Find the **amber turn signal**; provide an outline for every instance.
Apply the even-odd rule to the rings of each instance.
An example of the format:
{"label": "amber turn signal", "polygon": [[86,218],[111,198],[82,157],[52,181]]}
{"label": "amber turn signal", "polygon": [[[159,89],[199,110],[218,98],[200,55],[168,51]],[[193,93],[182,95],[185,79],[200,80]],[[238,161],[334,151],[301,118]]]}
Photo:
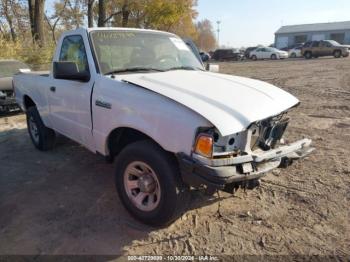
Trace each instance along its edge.
{"label": "amber turn signal", "polygon": [[200,134],[197,138],[195,148],[195,153],[196,153],[209,158],[212,157],[213,145],[213,138],[210,136],[206,134]]}

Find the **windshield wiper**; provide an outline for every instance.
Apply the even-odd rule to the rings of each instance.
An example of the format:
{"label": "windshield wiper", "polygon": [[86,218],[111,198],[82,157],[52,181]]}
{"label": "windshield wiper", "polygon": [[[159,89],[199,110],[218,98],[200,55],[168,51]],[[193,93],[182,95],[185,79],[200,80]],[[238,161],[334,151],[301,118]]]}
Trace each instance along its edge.
{"label": "windshield wiper", "polygon": [[198,67],[186,66],[181,66],[177,67],[173,67],[166,70],[166,71],[181,70],[197,70],[204,71],[204,70]]}
{"label": "windshield wiper", "polygon": [[111,75],[120,73],[129,72],[147,71],[164,72],[164,70],[159,69],[155,68],[141,67],[134,67],[132,68],[127,68],[123,69],[113,70],[104,74],[105,75]]}

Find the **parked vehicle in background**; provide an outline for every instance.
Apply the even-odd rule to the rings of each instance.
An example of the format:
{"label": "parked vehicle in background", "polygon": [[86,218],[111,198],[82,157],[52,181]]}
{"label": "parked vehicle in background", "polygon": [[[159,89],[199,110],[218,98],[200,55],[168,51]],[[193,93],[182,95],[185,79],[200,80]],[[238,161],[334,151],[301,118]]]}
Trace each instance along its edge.
{"label": "parked vehicle in background", "polygon": [[272,59],[272,60],[288,58],[288,52],[280,50],[275,48],[267,47],[260,47],[250,52],[250,58],[253,60],[268,59]]}
{"label": "parked vehicle in background", "polygon": [[299,44],[301,45],[298,45],[288,51],[288,54],[290,58],[298,58],[302,57],[301,50],[304,44]]}
{"label": "parked vehicle in background", "polygon": [[239,187],[249,188],[259,185],[259,179],[275,168],[289,166],[293,161],[304,157],[312,152],[311,140],[305,138],[287,145],[282,138],[290,120],[286,114],[300,103],[296,97],[268,83],[237,76],[207,72],[186,44],[177,36],[171,33],[151,30],[123,28],[81,28],[62,34],[53,57],[52,72],[20,74],[15,75],[14,80],[17,101],[26,113],[28,130],[30,138],[37,149],[44,151],[53,148],[56,134],[60,133],[83,145],[92,152],[103,155],[111,162],[116,158],[115,178],[117,191],[121,201],[131,214],[145,223],[155,225],[165,225],[177,218],[185,211],[189,201],[190,188],[206,187],[211,194],[219,189],[233,194]]}
{"label": "parked vehicle in background", "polygon": [[202,51],[199,53],[202,60],[202,62],[206,62],[210,60],[210,55],[207,53],[203,51]]}
{"label": "parked vehicle in background", "polygon": [[212,59],[219,61],[237,61],[242,60],[244,59],[244,55],[238,50],[240,49],[231,48],[229,49],[217,49],[214,53],[212,57]]}
{"label": "parked vehicle in background", "polygon": [[255,50],[255,49],[259,47],[249,47],[245,49],[244,55],[246,59],[248,59],[252,56],[250,56],[251,51]]}
{"label": "parked vehicle in background", "polygon": [[342,45],[337,42],[333,40],[322,40],[320,41],[312,41],[305,43],[301,50],[301,55],[307,59],[308,59],[326,56],[333,56],[336,58],[344,57],[348,57],[349,55],[350,50],[350,46],[344,45]]}
{"label": "parked vehicle in background", "polygon": [[288,51],[293,48],[290,47],[285,47],[278,50],[289,52]]}
{"label": "parked vehicle in background", "polygon": [[20,109],[16,102],[14,95],[13,85],[12,80],[13,82],[13,75],[17,73],[21,70],[30,70],[28,65],[22,62],[15,60],[0,60],[0,112],[8,112]]}

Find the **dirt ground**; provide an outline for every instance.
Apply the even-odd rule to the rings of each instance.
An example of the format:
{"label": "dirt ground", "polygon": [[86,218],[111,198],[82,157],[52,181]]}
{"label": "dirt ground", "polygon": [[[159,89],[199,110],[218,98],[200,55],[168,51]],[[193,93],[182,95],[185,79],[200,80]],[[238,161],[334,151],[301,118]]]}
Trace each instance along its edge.
{"label": "dirt ground", "polygon": [[[292,121],[287,134],[289,141],[304,137],[312,138],[317,149],[311,156],[287,169],[275,171],[264,178],[260,188],[246,192],[240,191],[234,196],[224,193],[210,199],[197,191],[192,192],[191,209],[171,226],[162,229],[147,227],[131,218],[121,204],[114,187],[114,166],[106,163],[103,158],[96,156],[75,143],[59,136],[57,147],[52,151],[45,153],[34,150],[26,130],[25,117],[21,115],[0,118],[0,254],[177,254],[210,254],[214,255],[231,254],[276,254],[285,255],[289,254],[350,255],[350,93],[350,59],[323,58],[310,60],[266,61],[221,64],[221,72],[265,80],[290,92],[301,100],[301,105],[290,114]],[[219,203],[220,199],[220,216],[218,211]]]}

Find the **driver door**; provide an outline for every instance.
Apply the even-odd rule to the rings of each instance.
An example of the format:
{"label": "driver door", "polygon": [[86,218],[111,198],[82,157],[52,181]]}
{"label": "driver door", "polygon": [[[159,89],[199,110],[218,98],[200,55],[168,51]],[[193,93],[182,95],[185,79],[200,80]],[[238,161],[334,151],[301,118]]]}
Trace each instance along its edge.
{"label": "driver door", "polygon": [[[93,86],[93,81],[91,76],[89,82],[84,82],[76,80],[62,79],[56,79],[52,75],[52,82],[49,88],[48,97],[50,108],[50,120],[55,130],[72,139],[84,145],[89,149],[93,149],[92,128],[90,98]],[[76,63],[80,71],[86,70],[90,72],[89,69],[88,61],[83,37],[79,35],[67,35],[62,41],[60,53],[58,59],[60,61],[67,61]]]}
{"label": "driver door", "polygon": [[262,48],[258,48],[258,50],[257,48],[255,52],[257,59],[262,59],[263,54],[262,56],[263,51],[262,53]]}
{"label": "driver door", "polygon": [[321,52],[320,50],[322,56],[328,56],[333,55],[332,49],[332,45],[328,42],[324,41],[321,41],[320,44],[320,48]]}
{"label": "driver door", "polygon": [[268,54],[269,54],[268,50],[266,48],[262,48],[261,57],[261,59],[265,59],[268,58]]}

